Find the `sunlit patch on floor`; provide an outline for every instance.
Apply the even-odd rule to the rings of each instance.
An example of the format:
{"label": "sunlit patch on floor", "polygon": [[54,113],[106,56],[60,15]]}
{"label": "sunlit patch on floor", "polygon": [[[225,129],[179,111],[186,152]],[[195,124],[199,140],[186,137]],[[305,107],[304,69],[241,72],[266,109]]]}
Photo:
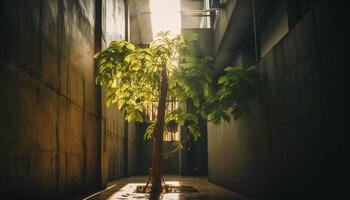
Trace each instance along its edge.
{"label": "sunlit patch on floor", "polygon": [[144,185],[146,184],[134,183],[129,183],[123,187],[117,192],[110,196],[107,200],[124,199],[148,199],[150,195],[146,194],[134,193],[135,190],[137,186]]}
{"label": "sunlit patch on floor", "polygon": [[[163,188],[163,193],[190,193],[199,192],[194,187],[185,185],[168,185],[164,187]],[[149,185],[145,190],[145,186],[141,185],[143,186],[137,186],[135,191],[133,192],[138,193],[150,193],[150,190],[151,192]]]}
{"label": "sunlit patch on floor", "polygon": [[[149,189],[146,190],[146,193],[143,193],[143,189],[145,186],[145,184],[139,183],[129,183],[122,188],[117,192],[108,198],[108,200],[125,199],[150,199]],[[160,194],[160,199],[168,199],[175,200],[179,199],[179,194],[182,193],[195,193],[199,191],[194,188],[194,187],[186,185],[182,185],[177,181],[166,181],[166,187],[164,187],[163,192],[164,193]]]}
{"label": "sunlit patch on floor", "polygon": [[[106,189],[88,197],[87,199],[92,200],[122,200],[131,199],[138,200],[142,199],[153,200],[195,200],[193,199],[202,200],[214,199],[217,200],[246,200],[250,199],[218,186],[209,182],[206,177],[195,177],[173,176],[165,176],[164,179],[169,181],[165,181],[165,185],[169,186],[173,186],[174,190],[169,192],[164,192],[160,194],[144,193],[136,193],[137,187],[141,187],[146,185],[147,176],[135,176],[133,177],[123,178],[110,182],[109,185],[110,187]],[[197,192],[176,191],[181,186],[192,186]],[[184,189],[189,189],[187,188],[181,187]]]}

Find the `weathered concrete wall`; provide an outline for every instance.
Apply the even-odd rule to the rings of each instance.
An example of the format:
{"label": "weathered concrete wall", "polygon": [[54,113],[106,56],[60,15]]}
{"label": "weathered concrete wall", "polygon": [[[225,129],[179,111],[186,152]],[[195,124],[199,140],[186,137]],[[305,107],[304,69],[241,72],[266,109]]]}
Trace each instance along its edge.
{"label": "weathered concrete wall", "polygon": [[[9,0],[0,2],[1,35],[0,40],[2,45],[0,55],[0,114],[0,153],[1,157],[0,172],[0,183],[2,196],[9,195],[13,197],[51,197],[59,197],[91,190],[103,185],[101,178],[101,149],[101,99],[94,81],[95,72],[93,56],[95,49],[95,38],[96,3],[102,2],[89,0],[77,1],[46,1],[42,0],[24,1]],[[124,19],[112,15],[113,11],[104,12],[109,22],[117,24]],[[104,37],[111,37],[109,29],[104,32]],[[117,3],[107,9],[119,9]],[[112,140],[109,146],[116,146]],[[97,14],[101,16],[101,10],[97,10]],[[106,130],[111,130],[109,125]]]}
{"label": "weathered concrete wall", "polygon": [[232,14],[236,6],[237,0],[230,0],[232,1],[228,1],[228,3],[225,9],[221,9],[216,17],[217,17],[214,32],[215,48],[215,52],[218,51],[219,47],[221,43],[225,33],[230,20]]}
{"label": "weathered concrete wall", "polygon": [[238,121],[233,121],[229,124],[223,123],[218,126],[208,124],[209,180],[251,197],[284,199],[288,197],[307,196],[338,196],[345,195],[348,172],[346,139],[346,124],[348,105],[345,93],[348,81],[344,68],[347,64],[345,43],[347,35],[344,31],[346,7],[330,1],[320,3],[316,8],[304,16],[300,22],[269,52],[264,56],[259,64],[259,68],[262,72],[259,92],[256,98],[251,100],[251,111],[249,115]]}
{"label": "weathered concrete wall", "polygon": [[[201,24],[202,19],[204,19],[204,18],[196,16],[192,16],[187,14],[182,13],[181,18],[181,25],[182,29],[193,28],[199,28]],[[181,0],[180,3],[181,10],[185,11],[186,10],[203,10],[204,8],[203,1],[193,1]]]}
{"label": "weathered concrete wall", "polygon": [[[103,141],[103,145],[105,145],[103,154],[105,158],[103,161],[105,180],[111,180],[137,173],[136,169],[138,166],[138,138],[136,134],[134,122],[128,123],[125,122],[123,115],[114,104],[107,108],[104,103],[102,106],[102,120],[105,125],[105,129],[103,131],[105,138]],[[107,47],[112,40],[123,40],[127,39],[127,30],[126,19],[129,15],[125,12],[127,6],[124,0],[102,0],[102,48]],[[102,93],[102,102],[104,102],[105,92],[103,88]]]}
{"label": "weathered concrete wall", "polygon": [[[124,147],[127,146],[127,130],[122,113],[117,108],[115,105],[108,107],[103,103],[102,114],[105,127],[103,131],[105,137],[103,141],[105,159],[103,164],[106,177],[107,180],[111,180],[125,176],[126,176],[126,171],[127,163],[125,160],[127,157]],[[107,47],[111,41],[125,39],[125,9],[124,0],[119,0],[115,1],[111,0],[102,0],[102,48]],[[102,102],[104,102],[105,92],[103,88],[102,93]]]}
{"label": "weathered concrete wall", "polygon": [[217,17],[216,22],[216,26],[214,30],[215,57],[214,64],[216,71],[215,73],[218,73],[223,70],[224,67],[232,64],[232,59],[242,50],[241,48],[249,41],[249,37],[252,37],[253,33],[253,1],[255,6],[256,19],[257,23],[261,18],[260,13],[264,12],[268,4],[279,4],[279,2],[286,0],[268,0],[270,1],[262,0],[247,0],[232,0],[227,3],[226,7],[222,9]]}
{"label": "weathered concrete wall", "polygon": [[151,19],[150,4],[149,0],[129,0],[130,22],[130,41],[135,44],[141,46],[143,46],[149,44],[153,39],[153,35],[151,25]]}
{"label": "weathered concrete wall", "polygon": [[261,48],[260,53],[262,57],[267,53],[271,50],[270,49],[282,39],[284,35],[288,33],[288,17],[287,6],[285,1],[280,1],[278,2],[272,2],[274,7],[273,9],[265,11],[264,15],[269,15],[265,21],[267,21],[261,26],[263,26],[263,30],[259,30],[260,40],[260,46]]}

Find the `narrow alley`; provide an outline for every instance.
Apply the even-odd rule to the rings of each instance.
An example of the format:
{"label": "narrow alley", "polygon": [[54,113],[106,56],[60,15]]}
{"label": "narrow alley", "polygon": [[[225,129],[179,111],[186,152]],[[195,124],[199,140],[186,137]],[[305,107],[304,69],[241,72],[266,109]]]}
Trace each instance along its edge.
{"label": "narrow alley", "polygon": [[315,0],[1,0],[0,5],[1,30],[0,35],[0,199],[61,199],[65,200],[140,199],[238,199],[346,199],[350,165],[348,159],[349,79],[348,66],[349,38],[348,23],[349,3],[345,1]]}

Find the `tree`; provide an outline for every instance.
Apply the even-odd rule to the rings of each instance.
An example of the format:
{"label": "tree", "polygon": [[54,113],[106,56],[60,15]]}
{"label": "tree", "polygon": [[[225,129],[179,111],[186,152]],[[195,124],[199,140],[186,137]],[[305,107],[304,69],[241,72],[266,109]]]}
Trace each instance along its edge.
{"label": "tree", "polygon": [[[216,84],[212,80],[211,58],[197,59],[191,43],[197,37],[193,34],[184,34],[171,37],[169,32],[160,32],[156,40],[151,43],[148,48],[139,48],[126,41],[114,41],[105,49],[95,55],[100,69],[96,79],[97,83],[105,87],[107,91],[106,96],[107,105],[116,104],[128,121],[133,120],[140,122],[145,121],[144,111],[153,103],[157,102],[157,117],[146,130],[145,137],[154,140],[152,151],[152,164],[150,174],[151,188],[152,194],[161,192],[163,149],[163,132],[167,130],[167,124],[174,121],[189,128],[191,134],[196,141],[200,136],[199,123],[211,121],[218,124],[222,119],[229,122],[230,118],[226,111],[230,107],[234,108],[232,113],[237,119],[246,109],[246,101],[254,92],[257,74],[255,68],[241,69],[230,67],[225,69],[225,74],[219,78]],[[179,102],[180,106],[176,110],[168,111],[166,105],[169,100]],[[194,112],[187,113],[184,106],[189,99],[194,103]],[[178,146],[181,147],[181,141]]]}

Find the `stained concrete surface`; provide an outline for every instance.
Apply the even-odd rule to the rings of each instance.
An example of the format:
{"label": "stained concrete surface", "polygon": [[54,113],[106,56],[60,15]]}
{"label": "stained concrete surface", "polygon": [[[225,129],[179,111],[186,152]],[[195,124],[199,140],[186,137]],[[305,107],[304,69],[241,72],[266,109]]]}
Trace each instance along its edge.
{"label": "stained concrete surface", "polygon": [[[108,111],[100,113],[105,110],[102,103],[100,89],[94,82],[96,71],[93,56],[98,49],[100,43],[116,39],[123,39],[125,33],[124,0],[114,1],[110,0],[54,1],[36,0],[30,1],[8,0],[0,2],[0,18],[1,24],[0,41],[2,45],[0,52],[0,114],[0,157],[0,192],[5,196],[16,198],[24,197],[29,198],[58,198],[92,190],[102,186],[110,179],[122,176],[126,174],[123,148],[126,147],[124,125],[121,114],[114,110],[112,114]],[[102,22],[112,27],[100,27]]]}
{"label": "stained concrete surface", "polygon": [[[208,199],[217,200],[248,200],[248,198],[239,194],[223,188],[209,182],[206,177],[195,177],[173,176],[166,176],[164,177],[166,184],[173,185],[186,185],[194,187],[199,192],[191,193],[166,193],[161,195],[159,199],[177,200],[196,199],[200,200],[203,199],[210,200]],[[97,192],[88,196],[82,197],[85,200],[106,200],[129,199],[149,199],[149,194],[138,193],[134,193],[138,185],[144,185],[147,180],[148,176],[134,176],[132,177],[124,178],[114,181],[108,183],[108,189]]]}
{"label": "stained concrete surface", "polygon": [[[257,96],[250,101],[250,112],[238,121],[231,120],[229,124],[224,122],[217,126],[208,124],[208,137],[209,179],[215,183],[255,198],[273,198],[277,199],[311,197],[340,196],[347,193],[348,162],[344,160],[348,155],[347,137],[344,133],[348,132],[347,122],[348,116],[345,111],[348,107],[348,99],[343,92],[348,90],[348,77],[342,67],[348,65],[347,56],[343,55],[349,50],[345,45],[348,38],[342,25],[345,18],[339,14],[344,12],[344,6],[331,1],[322,1],[309,12],[305,13],[295,25],[261,60],[257,65],[261,73],[261,77]],[[229,55],[224,58],[232,61],[235,56]]]}
{"label": "stained concrete surface", "polygon": [[33,196],[57,197],[91,189],[99,186],[99,159],[98,138],[99,114],[96,109],[98,105],[95,94],[97,87],[94,83],[94,63],[93,59],[94,47],[95,5],[93,1],[1,1],[0,5],[2,30],[0,39],[2,46],[0,56],[0,80],[1,104],[0,111],[1,115],[0,126],[0,154],[2,158],[0,166],[0,191],[5,195],[17,197],[25,196],[29,198]]}

